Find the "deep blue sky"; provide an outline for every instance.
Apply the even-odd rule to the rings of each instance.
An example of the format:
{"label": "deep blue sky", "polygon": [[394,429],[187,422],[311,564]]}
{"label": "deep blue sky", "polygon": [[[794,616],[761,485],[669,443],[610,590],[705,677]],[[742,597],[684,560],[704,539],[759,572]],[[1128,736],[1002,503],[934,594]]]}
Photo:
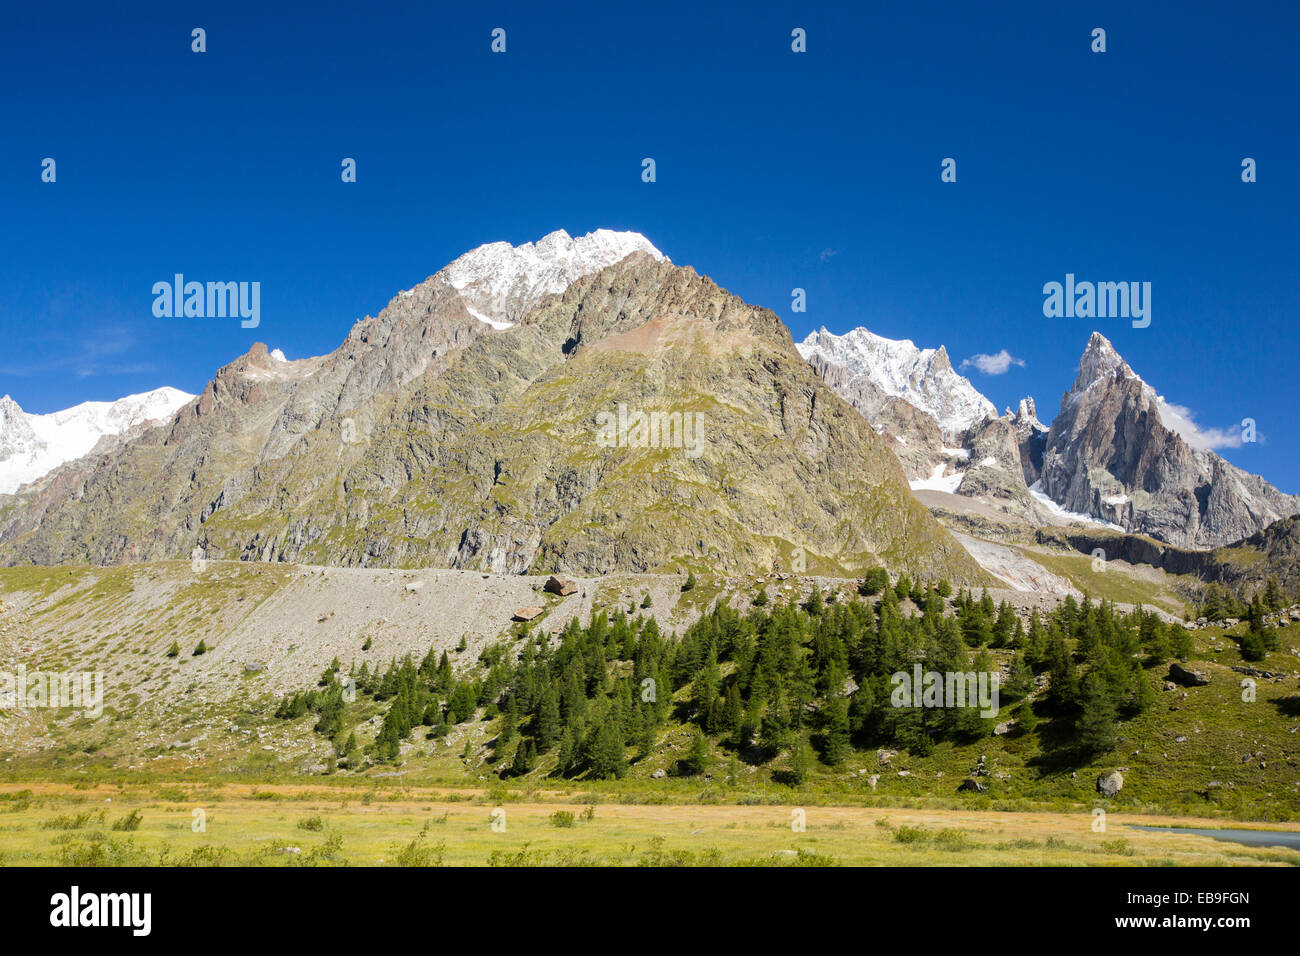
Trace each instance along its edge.
{"label": "deep blue sky", "polygon": [[[1190,407],[1202,426],[1226,428],[1253,416],[1265,441],[1222,453],[1291,492],[1300,491],[1300,402],[1295,401],[1300,203],[1298,4],[1026,3],[717,4],[694,3],[313,4],[296,14],[272,3],[8,5],[0,35],[0,322],[5,332],[0,387],[33,413],[169,384],[197,393],[217,368],[260,340],[294,358],[333,350],[353,323],[471,247],[497,238],[522,243],[560,227],[577,236],[599,227],[640,230],[677,263],[691,265],[749,301],[775,308],[799,338],[820,324],[840,333],[858,325],[964,356],[1007,349],[1026,365],[972,380],[1001,408],[1030,393],[1049,420],[1094,326],[1169,400]],[[1118,319],[1044,319],[1041,286],[1069,271],[1082,278],[1153,282],[1153,324],[1141,331]],[[194,279],[261,281],[262,327],[244,331],[236,320],[153,318],[151,286],[178,271]],[[958,183],[940,183],[940,159],[958,159]],[[340,182],[342,157],[358,159],[359,183]],[[791,314],[790,290],[808,289],[808,313]],[[207,29],[208,53],[190,53],[192,27]],[[490,53],[490,30],[507,29],[507,54]],[[791,28],[807,29],[808,53],[790,52]],[[1259,182],[1241,183],[1240,161],[1257,159]],[[1091,53],[1090,31],[1107,29],[1108,53]],[[40,161],[56,158],[58,183],[40,182]],[[658,182],[640,182],[644,156],[657,159]]]}

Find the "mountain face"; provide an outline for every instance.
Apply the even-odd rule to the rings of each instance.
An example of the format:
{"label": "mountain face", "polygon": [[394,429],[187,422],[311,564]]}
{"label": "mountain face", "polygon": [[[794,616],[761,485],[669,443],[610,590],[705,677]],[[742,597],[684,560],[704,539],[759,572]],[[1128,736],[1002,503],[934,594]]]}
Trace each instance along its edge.
{"label": "mountain face", "polygon": [[509,253],[500,243],[474,251],[356,324],[339,349],[329,355],[289,362],[274,360],[260,344],[219,371],[201,395],[166,425],[150,429],[112,452],[64,466],[0,506],[0,561],[112,563],[185,557],[198,545],[209,557],[367,566],[433,566],[504,572],[567,570],[587,574],[697,567],[740,574],[806,565],[809,572],[854,573],[873,563],[963,583],[984,580],[978,566],[909,493],[905,476],[881,438],[811,370],[774,313],[748,305],[688,268],[673,266],[640,236],[600,232],[576,241],[559,232]]}
{"label": "mountain face", "polygon": [[1084,513],[1179,546],[1199,548],[1214,547],[1249,537],[1277,520],[1300,512],[1300,497],[1283,494],[1262,479],[1237,468],[1209,450],[1195,449],[1165,421],[1173,419],[1164,401],[1128,366],[1104,337],[1094,331],[1083,354],[1074,385],[1063,397],[1061,409],[1047,437],[1039,482],[1043,491],[1065,509]]}
{"label": "mountain face", "polygon": [[147,422],[164,420],[195,397],[168,386],[148,392],[127,396],[112,402],[88,402],[57,412],[41,415],[26,414],[7,394],[0,399],[0,494],[12,494],[23,484],[34,481],[62,464],[88,454],[103,437],[120,435]]}

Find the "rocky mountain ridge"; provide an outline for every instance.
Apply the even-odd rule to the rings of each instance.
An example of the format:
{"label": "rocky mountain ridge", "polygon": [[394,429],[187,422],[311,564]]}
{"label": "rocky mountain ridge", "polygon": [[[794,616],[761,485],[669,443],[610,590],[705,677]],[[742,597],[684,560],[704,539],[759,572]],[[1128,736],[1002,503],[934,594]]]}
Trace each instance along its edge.
{"label": "rocky mountain ridge", "polygon": [[[705,568],[731,573],[787,568],[853,574],[872,564],[968,582],[985,580],[978,566],[910,494],[900,466],[873,430],[813,373],[774,313],[748,305],[702,276],[642,248],[541,298],[523,313],[483,313],[514,324],[500,330],[471,313],[496,293],[464,293],[441,273],[397,296],[376,316],[360,320],[333,354],[290,362],[276,361],[259,345],[220,370],[202,394],[165,427],[151,429],[116,452],[70,464],[0,506],[0,561],[109,564],[188,556],[196,546],[212,557],[376,567],[431,566],[512,573],[563,570],[581,574]],[[657,414],[666,428],[653,442],[637,427],[600,442],[601,414],[620,415]],[[687,454],[682,442],[689,421],[700,454]]]}
{"label": "rocky mountain ridge", "polygon": [[1243,539],[1300,510],[1300,497],[1285,494],[1206,449],[1193,447],[1180,414],[1135,373],[1102,335],[1094,332],[1082,353],[1074,384],[1063,396],[1060,410],[1050,428],[1039,421],[1034,400],[1028,396],[999,417],[966,379],[954,373],[943,349],[919,350],[910,342],[893,342],[858,328],[841,337],[822,330],[809,336],[799,349],[820,376],[872,423],[902,463],[913,489],[975,498],[1033,526],[1078,522],[1151,536],[1181,547],[1212,548]]}

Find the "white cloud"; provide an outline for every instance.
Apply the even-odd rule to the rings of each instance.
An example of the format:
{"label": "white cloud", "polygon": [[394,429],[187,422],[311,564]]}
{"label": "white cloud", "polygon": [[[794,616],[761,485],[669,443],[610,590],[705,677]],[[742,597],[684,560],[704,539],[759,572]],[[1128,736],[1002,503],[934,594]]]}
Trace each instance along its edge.
{"label": "white cloud", "polygon": [[827,261],[832,257],[838,254],[838,250],[830,248],[825,248],[819,253],[819,257],[823,262]]}
{"label": "white cloud", "polygon": [[1025,361],[1014,357],[1005,349],[1004,349],[995,354],[976,354],[963,360],[960,367],[964,369],[973,366],[983,373],[989,375],[1000,375],[1006,373],[1013,364],[1020,367],[1025,367]]}
{"label": "white cloud", "polygon": [[1194,421],[1195,415],[1188,407],[1171,404],[1159,396],[1158,401],[1161,419],[1165,426],[1177,433],[1196,450],[1213,450],[1221,448],[1237,448],[1243,444],[1241,429],[1200,428]]}

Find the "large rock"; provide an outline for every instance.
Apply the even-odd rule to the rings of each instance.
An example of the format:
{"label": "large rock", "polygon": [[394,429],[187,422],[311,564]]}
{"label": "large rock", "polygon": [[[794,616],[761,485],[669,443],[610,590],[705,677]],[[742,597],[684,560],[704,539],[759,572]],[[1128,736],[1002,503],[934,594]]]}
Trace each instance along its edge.
{"label": "large rock", "polygon": [[1169,671],[1169,679],[1184,686],[1205,686],[1211,682],[1208,673],[1199,669],[1186,668],[1176,662],[1172,662]]}
{"label": "large rock", "polygon": [[519,608],[513,616],[513,620],[523,622],[532,621],[544,612],[544,608],[533,606]]}
{"label": "large rock", "polygon": [[578,591],[578,586],[570,579],[553,575],[548,578],[543,588],[548,592],[561,596],[567,596]]}
{"label": "large rock", "polygon": [[1122,788],[1124,784],[1124,779],[1122,775],[1119,771],[1113,771],[1099,776],[1096,784],[1098,792],[1103,796],[1107,798],[1113,798]]}

